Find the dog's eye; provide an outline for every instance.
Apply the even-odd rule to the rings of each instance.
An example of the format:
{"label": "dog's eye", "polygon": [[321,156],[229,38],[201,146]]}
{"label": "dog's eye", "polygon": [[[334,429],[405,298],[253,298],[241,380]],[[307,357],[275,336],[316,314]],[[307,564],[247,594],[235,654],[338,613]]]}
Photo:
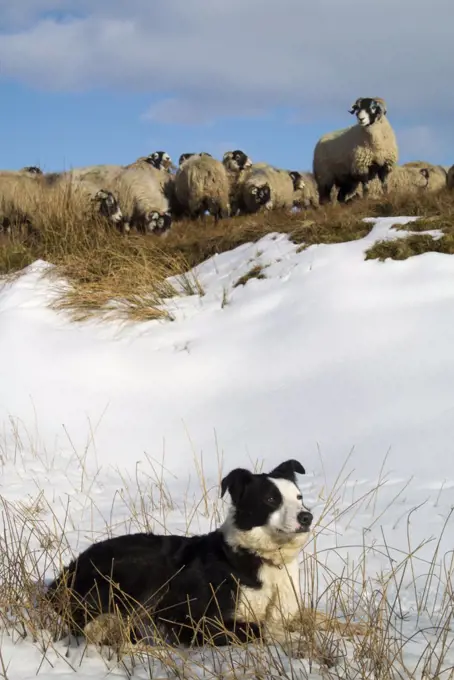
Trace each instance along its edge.
{"label": "dog's eye", "polygon": [[267,498],[267,502],[271,504],[274,504],[276,501],[275,497],[271,496]]}

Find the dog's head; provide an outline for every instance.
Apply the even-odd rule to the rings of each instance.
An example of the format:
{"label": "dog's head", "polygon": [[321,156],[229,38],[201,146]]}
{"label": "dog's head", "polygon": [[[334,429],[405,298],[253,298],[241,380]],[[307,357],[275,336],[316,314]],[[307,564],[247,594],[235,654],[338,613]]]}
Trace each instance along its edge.
{"label": "dog's head", "polygon": [[[302,494],[297,484],[296,474],[305,474],[304,467],[297,460],[289,460],[282,463],[267,474],[265,473],[255,474],[243,468],[236,468],[223,478],[221,484],[221,498],[228,490],[232,503],[228,523],[231,542],[258,552],[275,549],[288,543],[304,543],[310,530],[314,515],[304,506]],[[241,541],[237,540],[241,534]]]}

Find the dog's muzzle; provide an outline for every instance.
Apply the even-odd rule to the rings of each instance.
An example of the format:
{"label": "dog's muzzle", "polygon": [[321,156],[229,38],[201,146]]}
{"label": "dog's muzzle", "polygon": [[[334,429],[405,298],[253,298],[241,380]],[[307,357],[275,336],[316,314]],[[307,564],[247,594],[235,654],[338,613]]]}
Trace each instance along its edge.
{"label": "dog's muzzle", "polygon": [[309,531],[313,520],[313,514],[307,511],[301,511],[297,516],[297,520],[299,524],[298,532],[305,532]]}

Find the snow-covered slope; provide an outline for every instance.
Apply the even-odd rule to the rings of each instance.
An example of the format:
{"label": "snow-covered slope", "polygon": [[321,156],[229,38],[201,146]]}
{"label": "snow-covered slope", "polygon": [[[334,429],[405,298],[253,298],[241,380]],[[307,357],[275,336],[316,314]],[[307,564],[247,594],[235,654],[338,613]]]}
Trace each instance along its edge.
{"label": "snow-covered slope", "polygon": [[[215,495],[220,471],[263,462],[265,469],[288,458],[299,458],[308,472],[301,486],[318,514],[344,463],[336,511],[329,512],[317,545],[332,570],[340,572],[348,556],[359,558],[363,542],[370,546],[368,568],[370,576],[391,564],[383,548],[384,534],[390,547],[405,552],[440,533],[453,503],[454,379],[454,258],[432,253],[399,262],[364,261],[364,251],[379,238],[399,238],[392,225],[410,218],[379,219],[368,237],[352,243],[312,246],[302,252],[283,235],[274,235],[213,258],[199,266],[195,273],[206,295],[176,298],[167,303],[176,321],[133,324],[72,323],[46,306],[54,293],[50,279],[41,277],[47,265],[37,262],[20,278],[0,290],[0,420],[2,424],[0,493],[7,501],[32,503],[42,490],[51,507],[40,508],[44,524],[54,515],[63,523],[69,499],[74,520],[67,525],[67,537],[73,549],[81,549],[112,524],[116,533],[126,529],[139,482],[147,499],[150,524],[158,529],[198,531],[212,525],[217,517],[212,505],[201,514],[182,511],[183,501],[196,492],[203,464],[205,482]],[[41,655],[30,647],[28,656],[5,644],[5,654],[12,659],[8,679],[13,680],[35,672]],[[234,283],[257,263],[263,265],[265,277],[234,288]],[[161,508],[154,483],[159,478],[174,501]],[[336,519],[336,515],[379,484],[378,492]],[[438,558],[452,547],[452,526],[442,537]],[[413,616],[417,595],[409,589],[405,605]],[[408,543],[407,513],[424,503],[411,517],[411,547]],[[421,558],[432,559],[433,542],[421,549]],[[414,569],[425,574],[429,567],[419,560]],[[69,671],[58,662],[51,676]]]}

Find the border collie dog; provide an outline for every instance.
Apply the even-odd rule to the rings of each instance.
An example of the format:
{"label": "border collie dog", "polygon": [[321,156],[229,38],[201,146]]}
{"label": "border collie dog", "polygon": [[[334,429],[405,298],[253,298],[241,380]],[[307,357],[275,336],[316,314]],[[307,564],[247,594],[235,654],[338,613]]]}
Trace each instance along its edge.
{"label": "border collie dog", "polygon": [[93,544],[68,565],[51,584],[46,596],[74,633],[87,632],[91,623],[107,614],[129,619],[132,642],[140,641],[145,627],[159,632],[169,643],[187,646],[205,644],[225,645],[234,642],[243,642],[262,637],[284,642],[292,631],[301,630],[301,606],[298,555],[308,538],[314,515],[305,507],[295,474],[305,474],[303,466],[297,460],[287,460],[267,474],[255,474],[243,468],[234,469],[221,480],[221,496],[230,493],[231,505],[224,524],[210,533],[190,537],[149,533],[139,533],[112,538]]}

